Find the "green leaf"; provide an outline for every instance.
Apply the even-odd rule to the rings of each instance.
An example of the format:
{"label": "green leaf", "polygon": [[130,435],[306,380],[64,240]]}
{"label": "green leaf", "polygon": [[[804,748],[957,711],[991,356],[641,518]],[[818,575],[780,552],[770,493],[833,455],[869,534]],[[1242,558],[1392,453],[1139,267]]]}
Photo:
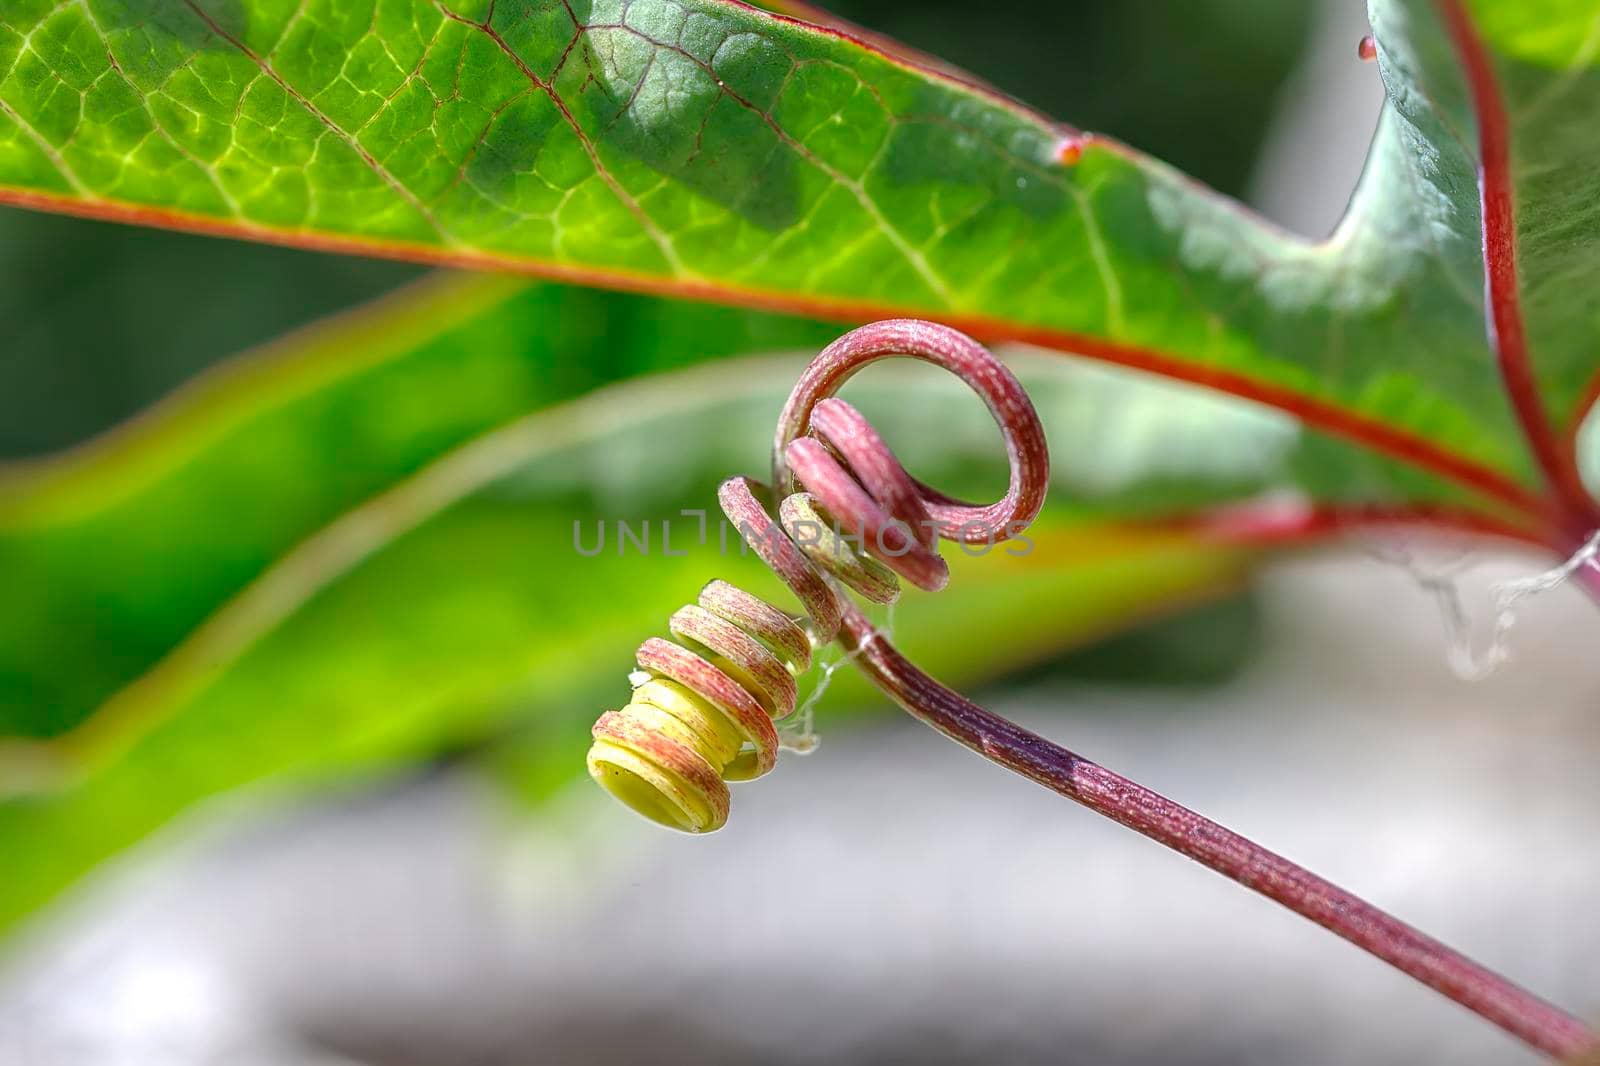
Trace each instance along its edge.
{"label": "green leaf", "polygon": [[[1514,190],[1520,287],[1532,359],[1548,415],[1559,429],[1573,429],[1592,397],[1600,316],[1591,296],[1600,280],[1600,259],[1595,253],[1600,227],[1600,206],[1595,195],[1600,152],[1592,118],[1600,101],[1600,8],[1591,0],[1547,0],[1510,4],[1473,0],[1469,6],[1492,67],[1493,92],[1510,126],[1510,182]],[[1482,117],[1459,48],[1426,5],[1412,4],[1401,19],[1378,7],[1375,27],[1381,33],[1395,26],[1394,47],[1384,46],[1391,80],[1404,79],[1409,91],[1395,94],[1398,136],[1420,160],[1434,155],[1435,166],[1413,164],[1412,174],[1425,180],[1432,195],[1453,201],[1454,212],[1439,212],[1438,223],[1462,231],[1461,273],[1478,287],[1479,230],[1476,200],[1477,125]]]}
{"label": "green leaf", "polygon": [[[80,5],[10,4],[0,24],[0,184],[10,202],[336,249],[474,264],[855,319],[911,312],[1192,380],[1281,406],[1308,422],[1432,471],[1425,480],[1370,462],[1355,473],[1381,502],[1450,501],[1538,516],[1538,479],[1485,335],[1473,137],[1461,85],[1463,59],[1436,15],[1459,0],[1373,0],[1392,107],[1344,226],[1325,244],[1294,239],[1109,137],[1090,140],[1075,166],[1062,162],[1064,129],[998,95],[905,63],[852,40],[722,0],[364,1],[91,0]],[[1597,329],[1583,302],[1560,295],[1584,285],[1592,235],[1591,140],[1574,131],[1597,101],[1583,58],[1593,13],[1586,4],[1543,4],[1519,19],[1485,0],[1472,11],[1511,112],[1549,100],[1516,137],[1528,326],[1550,402],[1565,411],[1582,395]]]}
{"label": "green leaf", "polygon": [[[786,604],[786,594],[752,557],[692,543],[697,524],[680,516],[684,507],[714,508],[713,486],[732,469],[759,470],[778,406],[804,360],[789,356],[694,368],[604,387],[472,438],[371,496],[281,556],[72,733],[49,745],[13,743],[0,760],[14,773],[33,768],[40,788],[0,803],[0,850],[12,857],[0,889],[0,928],[17,922],[87,870],[205,797],[258,781],[288,793],[388,770],[444,749],[480,743],[517,727],[539,729],[545,754],[577,773],[587,725],[625,693],[632,648],[714,575]],[[1033,549],[1020,558],[998,548],[981,559],[953,552],[953,589],[938,596],[911,597],[897,617],[897,637],[956,681],[990,676],[1161,610],[1238,586],[1256,553],[1174,532],[1111,530],[1066,493],[1035,530]],[[129,486],[105,508],[164,529],[177,552],[203,557],[233,500],[202,479],[183,514],[152,509],[169,481],[221,461],[241,435],[302,431],[335,438],[369,394],[344,388],[348,375],[372,375],[381,364],[412,368],[416,398],[436,391],[424,354],[437,344],[429,332],[359,368],[335,368],[312,355],[381,317],[371,310],[314,331],[298,345],[225,368],[208,382],[212,403],[175,403],[127,432],[138,439],[41,469],[13,494],[35,537],[83,520],[104,486]],[[933,446],[906,450],[918,471],[957,487],[993,481],[995,439],[979,404],[949,380],[913,371],[867,374],[850,392],[892,440],[910,437],[932,416],[950,425]],[[1125,394],[1184,419],[1185,400],[1038,357],[1019,363],[1047,417]],[[1195,436],[1293,440],[1295,428],[1200,397],[1187,415]],[[1135,498],[1172,473],[1141,464],[1162,454],[1134,435],[1099,498]],[[1242,448],[1187,467],[1225,493],[1249,490],[1274,473]],[[654,553],[582,555],[600,521],[655,528]],[[443,330],[533,323],[527,305],[539,288],[496,302],[492,282],[470,325],[447,323]],[[381,314],[405,322],[443,291],[459,309],[477,282],[457,282],[390,302]],[[425,425],[435,413],[417,403],[388,405],[393,417]],[[977,647],[966,638],[974,624],[1016,635]],[[1058,468],[1067,480],[1084,479],[1095,466],[1069,460]],[[673,522],[679,556],[662,552],[660,522]],[[280,504],[295,500],[293,486],[262,484]],[[265,378],[277,396],[249,387]],[[300,489],[316,502],[315,478]]]}
{"label": "green leaf", "polygon": [[329,520],[414,472],[443,452],[519,415],[633,374],[739,352],[816,348],[836,331],[806,321],[498,278],[438,277],[330,323],[299,332],[187,387],[160,408],[64,460],[35,463],[0,475],[0,564],[10,609],[0,613],[0,733],[47,736],[72,728],[113,692],[141,674],[243,584]]}
{"label": "green leaf", "polygon": [[[416,472],[441,454],[515,417],[636,374],[740,352],[817,349],[837,331],[802,320],[498,278],[438,277],[338,319],[297,332],[191,384],[149,414],[74,453],[0,472],[0,569],[13,609],[0,614],[0,734],[47,737],[74,729],[114,693],[143,674],[232,595],[329,522]],[[1051,430],[1059,495],[1081,513],[1118,521],[1160,518],[1295,485],[1312,494],[1327,475],[1355,488],[1346,451],[1298,432],[1292,421],[1161,382],[1130,381],[1128,374],[1035,356],[1026,377]],[[867,407],[928,469],[952,471],[1001,452],[998,440],[952,382],[922,386],[923,407],[908,425],[904,406]],[[646,452],[614,465],[586,464],[582,474],[624,496],[640,483],[666,480],[662,457]],[[674,482],[685,495],[701,492],[735,469],[762,470],[759,455],[751,463],[707,462],[702,483]],[[996,483],[955,481],[949,488],[975,496],[998,493]],[[921,427],[941,413],[953,429],[929,442]],[[747,442],[766,441],[771,426],[750,425]],[[694,451],[722,447],[713,437]]]}

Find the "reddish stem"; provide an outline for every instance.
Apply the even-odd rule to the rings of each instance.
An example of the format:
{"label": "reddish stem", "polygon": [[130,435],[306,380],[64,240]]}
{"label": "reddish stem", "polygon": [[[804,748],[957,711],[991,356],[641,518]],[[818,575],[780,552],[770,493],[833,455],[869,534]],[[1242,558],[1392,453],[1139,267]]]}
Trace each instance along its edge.
{"label": "reddish stem", "polygon": [[1446,996],[1541,1051],[1558,1058],[1572,1057],[1600,1045],[1600,1040],[1581,1021],[1361,899],[1280,856],[1170,800],[998,716],[952,692],[915,667],[881,636],[853,603],[846,603],[841,639],[867,677],[911,715],[973,751],[1186,856],[1308,918]]}
{"label": "reddish stem", "polygon": [[1510,123],[1490,57],[1477,32],[1462,0],[1438,0],[1440,11],[1459,57],[1474,105],[1480,153],[1479,176],[1482,218],[1488,339],[1496,354],[1505,387],[1527,442],[1568,523],[1575,531],[1588,531],[1600,523],[1600,512],[1583,484],[1572,452],[1551,424],[1538,391],[1521,308],[1518,278],[1514,199],[1510,151]]}

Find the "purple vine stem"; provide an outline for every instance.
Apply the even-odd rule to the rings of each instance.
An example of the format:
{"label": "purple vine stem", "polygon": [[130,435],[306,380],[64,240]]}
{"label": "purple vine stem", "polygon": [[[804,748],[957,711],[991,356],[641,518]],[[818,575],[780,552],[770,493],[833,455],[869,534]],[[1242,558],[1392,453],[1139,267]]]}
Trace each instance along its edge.
{"label": "purple vine stem", "polygon": [[[882,546],[890,523],[928,532],[921,546],[931,550],[934,537],[963,541],[972,527],[996,541],[1012,535],[1038,515],[1049,483],[1048,449],[1037,414],[1017,379],[979,343],[951,328],[913,320],[888,320],[862,327],[836,340],[806,369],[779,418],[773,449],[773,482],[781,495],[808,489],[853,532]],[[1600,1048],[1600,1039],[1583,1022],[1354,895],[1213,821],[978,706],[935,681],[902,656],[837,585],[798,563],[769,558],[827,636],[836,635],[865,675],[912,716],[988,759],[1209,867],[1333,932],[1545,1053],[1567,1060]],[[857,414],[832,396],[848,378],[875,361],[898,356],[924,360],[953,373],[982,397],[1003,434],[1011,467],[1006,497],[986,507],[960,503],[911,478]],[[1600,582],[1600,570],[1585,565],[1579,578],[1593,591]],[[849,468],[838,467],[829,454],[845,457]]]}
{"label": "purple vine stem", "polygon": [[1159,794],[1012,723],[939,684],[898,652],[852,602],[846,604],[840,638],[865,676],[914,717],[980,755],[1196,861],[1316,923],[1421,982],[1543,1052],[1566,1060],[1600,1047],[1600,1038],[1578,1019],[1323,878]]}

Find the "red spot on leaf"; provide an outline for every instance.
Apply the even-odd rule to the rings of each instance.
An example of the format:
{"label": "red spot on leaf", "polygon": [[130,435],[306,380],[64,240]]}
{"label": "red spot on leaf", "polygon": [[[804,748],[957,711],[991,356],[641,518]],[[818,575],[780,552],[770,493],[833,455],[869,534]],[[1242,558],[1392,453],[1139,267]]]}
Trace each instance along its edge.
{"label": "red spot on leaf", "polygon": [[1377,57],[1377,47],[1375,39],[1371,34],[1361,38],[1358,44],[1358,57],[1365,62],[1375,61]]}

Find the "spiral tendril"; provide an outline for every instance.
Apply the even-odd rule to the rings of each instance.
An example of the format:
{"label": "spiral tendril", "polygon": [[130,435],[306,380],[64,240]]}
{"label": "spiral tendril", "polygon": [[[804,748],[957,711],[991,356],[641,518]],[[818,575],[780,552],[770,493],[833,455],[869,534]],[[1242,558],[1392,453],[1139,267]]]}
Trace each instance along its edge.
{"label": "spiral tendril", "polygon": [[[807,628],[773,605],[719,579],[704,586],[696,602],[675,612],[667,624],[674,641],[650,637],[636,652],[641,680],[625,707],[603,714],[594,727],[587,768],[598,783],[635,811],[668,827],[701,834],[723,826],[730,806],[727,782],[754,779],[773,769],[780,741],[775,724],[796,711],[796,677],[811,668],[812,648],[833,642],[840,628],[842,587],[882,605],[896,602],[900,579],[934,592],[948,583],[948,567],[937,551],[937,540],[992,544],[1019,535],[1040,512],[1048,482],[1048,450],[1039,418],[1018,381],[987,349],[955,329],[919,320],[887,320],[856,329],[829,345],[804,371],[780,415],[773,448],[773,483],[780,498],[776,523],[764,503],[768,488],[743,476],[726,480],[717,492],[723,512],[755,553],[791,589],[803,608]],[[876,360],[913,357],[952,372],[982,398],[1003,433],[1011,470],[1007,494],[984,507],[949,498],[912,477],[859,411],[834,395],[850,377]]]}

